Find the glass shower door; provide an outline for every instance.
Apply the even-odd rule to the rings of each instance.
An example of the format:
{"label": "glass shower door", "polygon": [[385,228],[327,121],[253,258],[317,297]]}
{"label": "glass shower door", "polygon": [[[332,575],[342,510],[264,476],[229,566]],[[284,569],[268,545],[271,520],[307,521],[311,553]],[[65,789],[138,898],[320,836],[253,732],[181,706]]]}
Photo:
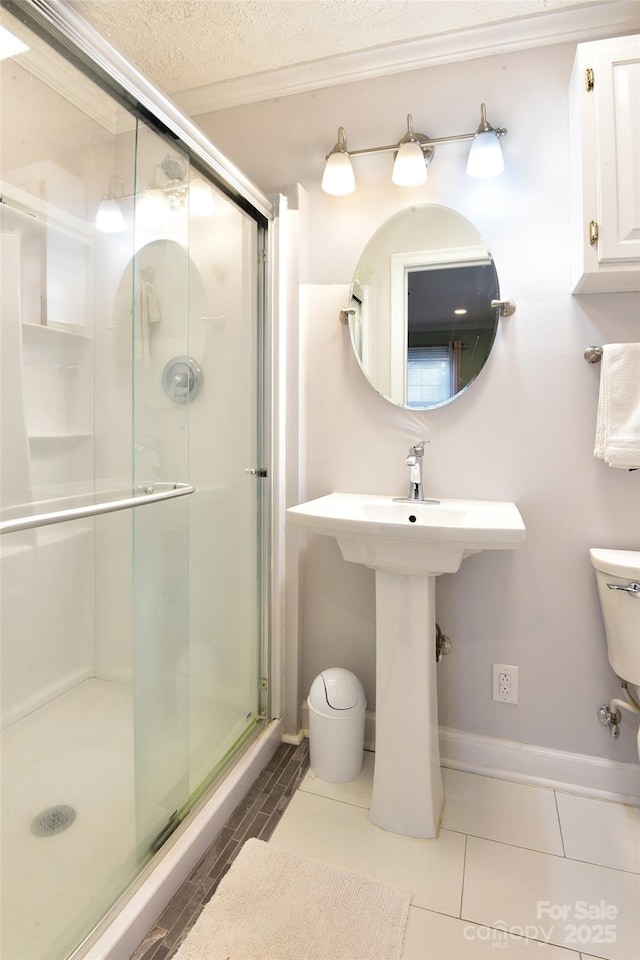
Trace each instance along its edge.
{"label": "glass shower door", "polygon": [[[133,417],[134,483],[152,486],[155,480],[192,483],[196,492],[182,502],[138,512],[134,519],[133,597],[137,823],[140,847],[159,845],[260,719],[261,671],[263,513],[260,507],[264,479],[258,475],[263,458],[260,412],[262,336],[259,311],[258,224],[191,166],[188,155],[139,123],[136,148],[135,254],[132,272],[134,314]],[[158,189],[162,206],[148,205],[149,195]]]}
{"label": "glass shower door", "polygon": [[[188,156],[139,120],[136,131],[134,200],[132,208],[134,255],[123,279],[131,298],[130,352],[132,360],[132,467],[134,487],[151,491],[158,486],[186,483],[189,478],[189,443],[190,399],[171,364],[187,354],[189,347],[189,259]],[[141,858],[159,846],[188,804],[189,723],[188,677],[189,671],[189,502],[193,496],[134,512],[132,532],[132,625],[135,782],[137,846]]]}
{"label": "glass shower door", "polygon": [[[23,50],[0,64],[3,93],[0,210],[0,502],[2,522],[84,506],[89,510],[58,523],[4,528],[0,543],[0,683],[2,960],[60,960],[74,949],[131,883],[213,777],[227,767],[236,749],[260,723],[266,678],[263,667],[265,554],[264,391],[259,243],[264,226],[194,168],[185,148],[132,113],[2,8],[0,21],[23,42]],[[153,502],[177,483],[196,486],[191,495]],[[117,500],[118,511],[103,513],[99,505]],[[112,218],[101,219],[104,199]]]}
{"label": "glass shower door", "polygon": [[259,307],[259,230],[256,222],[219,191],[213,189],[206,208],[196,205],[191,209],[189,241],[189,350],[202,369],[202,391],[189,408],[189,475],[198,492],[190,499],[189,584],[190,601],[189,744],[189,788],[192,795],[216,772],[234,746],[256,725],[261,712],[261,690],[267,682],[260,649],[267,636],[262,611],[266,524],[261,502],[267,480],[258,473],[264,465],[263,395],[262,368],[263,345]]}

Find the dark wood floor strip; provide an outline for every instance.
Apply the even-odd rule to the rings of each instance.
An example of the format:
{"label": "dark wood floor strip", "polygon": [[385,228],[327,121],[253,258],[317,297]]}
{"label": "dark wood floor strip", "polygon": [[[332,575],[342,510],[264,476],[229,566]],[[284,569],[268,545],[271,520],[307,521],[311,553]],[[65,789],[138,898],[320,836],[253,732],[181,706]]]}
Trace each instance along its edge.
{"label": "dark wood floor strip", "polygon": [[244,842],[253,837],[268,841],[309,766],[308,740],[304,740],[300,746],[281,744],[271,760],[254,783],[246,796],[238,805],[194,869],[162,913],[156,924],[136,950],[130,960],[169,960],[197,919],[205,905],[213,895],[220,881],[228,870]]}

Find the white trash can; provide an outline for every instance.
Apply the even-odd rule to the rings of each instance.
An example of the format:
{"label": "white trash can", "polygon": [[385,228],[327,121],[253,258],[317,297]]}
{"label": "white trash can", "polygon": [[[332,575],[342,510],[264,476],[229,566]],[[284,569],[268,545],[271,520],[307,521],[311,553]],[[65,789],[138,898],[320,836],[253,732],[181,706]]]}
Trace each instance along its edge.
{"label": "white trash can", "polygon": [[344,668],[328,668],[318,675],[312,683],[308,699],[309,717],[310,763],[312,772],[322,780],[334,783],[343,783],[354,779],[362,771],[366,700],[362,684],[354,674]]}

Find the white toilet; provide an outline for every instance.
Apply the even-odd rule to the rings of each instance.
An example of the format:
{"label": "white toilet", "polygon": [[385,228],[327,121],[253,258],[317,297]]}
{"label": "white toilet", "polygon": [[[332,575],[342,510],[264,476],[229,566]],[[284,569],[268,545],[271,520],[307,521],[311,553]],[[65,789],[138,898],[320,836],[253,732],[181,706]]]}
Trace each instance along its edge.
{"label": "white toilet", "polygon": [[[610,706],[612,714],[619,713],[619,706],[632,713],[640,715],[640,621],[640,551],[632,551],[592,548],[589,554],[595,571],[607,642],[608,658],[613,671],[628,685],[627,700],[614,699]],[[638,743],[640,758],[640,729]]]}

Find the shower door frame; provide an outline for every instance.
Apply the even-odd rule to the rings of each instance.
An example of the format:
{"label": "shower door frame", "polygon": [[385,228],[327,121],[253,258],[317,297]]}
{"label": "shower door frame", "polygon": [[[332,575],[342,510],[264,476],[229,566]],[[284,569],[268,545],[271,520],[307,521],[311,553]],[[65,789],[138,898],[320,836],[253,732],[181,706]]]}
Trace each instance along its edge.
{"label": "shower door frame", "polygon": [[219,189],[232,199],[246,212],[265,225],[274,218],[274,204],[235,165],[230,162],[178,108],[70,7],[61,0],[0,0],[0,5],[53,46],[127,108],[137,113],[156,130],[182,142],[190,154],[190,159],[208,175]]}
{"label": "shower door frame", "polygon": [[[295,370],[298,364],[298,256],[296,247],[301,213],[296,199],[289,211],[288,202],[294,195],[267,197],[215,147],[190,120],[65,3],[58,0],[0,0],[0,4],[139,118],[169,140],[178,140],[188,151],[191,163],[257,224],[257,330],[261,352],[258,419],[259,436],[258,463],[246,465],[256,469],[258,507],[261,524],[259,635],[260,680],[259,721],[238,746],[232,760],[189,816],[73,955],[117,958],[133,948],[200,856],[203,842],[207,846],[282,740],[300,743],[297,665],[297,611],[285,589],[293,570],[297,571],[298,544],[285,544],[285,507],[299,500],[298,403]],[[292,384],[287,387],[286,371],[293,371]]]}
{"label": "shower door frame", "polygon": [[281,510],[272,502],[275,488],[272,467],[279,475],[284,453],[284,438],[277,437],[278,453],[272,454],[274,426],[283,416],[274,400],[273,372],[274,354],[273,314],[275,285],[273,279],[274,250],[273,223],[276,212],[273,203],[205,137],[201,130],[114,48],[62,0],[0,0],[0,5],[78,67],[111,96],[158,133],[170,140],[176,140],[188,151],[190,163],[208,177],[217,188],[255,221],[257,228],[257,333],[260,362],[258,368],[258,397],[263,399],[257,412],[258,444],[258,463],[246,465],[256,473],[260,546],[258,587],[259,591],[259,722],[240,742],[238,750],[251,744],[261,728],[283,715],[283,630],[274,596],[274,579],[270,569],[280,570],[283,547],[273,529],[282,522]]}
{"label": "shower door frame", "polygon": [[[272,318],[273,283],[270,269],[273,259],[271,230],[276,213],[273,202],[208,140],[199,128],[69,6],[61,0],[0,0],[1,5],[65,56],[112,96],[159,133],[177,141],[187,148],[191,164],[202,172],[225,194],[257,223],[257,322],[260,357],[258,389],[265,401],[258,413],[259,464],[247,464],[247,468],[256,468],[256,482],[260,484],[259,505],[262,537],[260,591],[260,615],[262,631],[261,667],[268,677],[279,674],[281,661],[271,635],[271,617],[272,583],[269,575],[272,522],[272,479],[273,387],[271,370],[273,349]],[[269,684],[269,697],[260,699],[261,713],[269,720],[280,715],[281,685],[276,684],[276,703]]]}

